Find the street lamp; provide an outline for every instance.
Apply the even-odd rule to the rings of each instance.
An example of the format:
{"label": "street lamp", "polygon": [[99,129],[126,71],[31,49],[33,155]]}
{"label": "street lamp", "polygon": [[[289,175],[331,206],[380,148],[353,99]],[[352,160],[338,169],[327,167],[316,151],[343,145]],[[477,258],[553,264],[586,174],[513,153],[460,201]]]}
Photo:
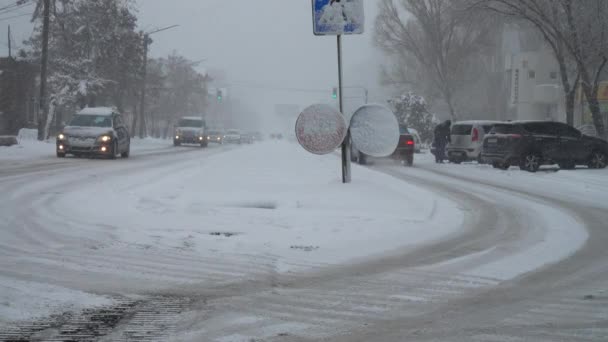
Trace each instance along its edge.
{"label": "street lamp", "polygon": [[143,34],[144,36],[143,42],[144,46],[144,56],[142,69],[142,80],[140,102],[140,119],[141,121],[139,130],[139,134],[140,138],[143,138],[145,134],[145,103],[146,93],[147,73],[148,51],[149,46],[152,42],[150,35],[178,27],[180,25],[173,25],[147,32]]}

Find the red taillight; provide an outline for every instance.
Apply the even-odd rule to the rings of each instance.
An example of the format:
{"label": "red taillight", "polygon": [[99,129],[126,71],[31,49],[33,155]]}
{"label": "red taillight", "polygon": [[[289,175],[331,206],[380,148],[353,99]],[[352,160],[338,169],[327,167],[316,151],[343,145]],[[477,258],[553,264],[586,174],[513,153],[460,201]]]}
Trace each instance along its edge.
{"label": "red taillight", "polygon": [[472,133],[472,141],[475,142],[479,141],[479,132],[477,128],[473,128]]}
{"label": "red taillight", "polygon": [[509,137],[512,138],[522,138],[522,135],[520,134],[510,134]]}
{"label": "red taillight", "polygon": [[405,143],[408,145],[412,146],[416,143],[412,140],[409,140]]}

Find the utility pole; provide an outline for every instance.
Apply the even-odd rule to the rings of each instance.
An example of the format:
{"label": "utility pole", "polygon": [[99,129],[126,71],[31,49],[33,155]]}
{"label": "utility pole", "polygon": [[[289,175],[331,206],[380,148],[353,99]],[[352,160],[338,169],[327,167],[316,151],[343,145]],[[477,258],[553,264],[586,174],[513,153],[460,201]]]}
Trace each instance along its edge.
{"label": "utility pole", "polygon": [[8,25],[8,56],[10,60],[12,57],[12,42],[11,31],[11,27],[12,26]]}
{"label": "utility pole", "polygon": [[47,79],[48,57],[48,51],[50,23],[50,0],[44,0],[43,22],[42,43],[41,68],[40,81],[40,108],[38,118],[38,140],[42,141],[46,139],[45,134],[46,124],[48,113],[48,103],[46,98],[47,96]]}
{"label": "utility pole", "polygon": [[144,47],[143,65],[142,76],[141,92],[140,97],[140,119],[139,134],[140,138],[145,137],[146,133],[145,111],[146,111],[145,105],[146,95],[147,74],[148,54],[148,50],[151,43],[150,35],[160,32],[168,30],[179,26],[180,25],[174,25],[155,30],[150,32],[144,33],[143,41]]}
{"label": "utility pole", "polygon": [[149,34],[144,34],[144,52],[143,61],[142,80],[140,102],[140,116],[139,137],[144,138],[146,132],[145,113],[146,88],[147,80],[147,73],[148,53],[148,49],[150,42]]}

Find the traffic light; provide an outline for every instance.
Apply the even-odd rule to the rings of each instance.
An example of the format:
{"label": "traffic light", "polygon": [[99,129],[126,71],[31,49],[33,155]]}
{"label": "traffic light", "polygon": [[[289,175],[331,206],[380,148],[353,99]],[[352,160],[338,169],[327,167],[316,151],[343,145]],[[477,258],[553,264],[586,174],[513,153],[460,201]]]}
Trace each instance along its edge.
{"label": "traffic light", "polygon": [[332,91],[332,97],[333,99],[337,99],[338,95],[338,91],[337,87],[334,87]]}
{"label": "traffic light", "polygon": [[221,103],[223,99],[222,89],[218,89],[216,93],[217,99],[218,102]]}

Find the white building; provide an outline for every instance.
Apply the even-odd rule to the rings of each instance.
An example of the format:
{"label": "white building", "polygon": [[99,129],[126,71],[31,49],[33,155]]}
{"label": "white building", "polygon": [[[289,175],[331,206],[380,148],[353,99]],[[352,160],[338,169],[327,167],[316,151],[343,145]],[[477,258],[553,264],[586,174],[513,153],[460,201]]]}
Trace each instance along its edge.
{"label": "white building", "polygon": [[543,120],[566,121],[565,105],[558,64],[551,50],[541,49],[536,51],[520,52],[515,52],[508,55],[505,61],[505,66],[507,73],[510,77],[509,120]]}

